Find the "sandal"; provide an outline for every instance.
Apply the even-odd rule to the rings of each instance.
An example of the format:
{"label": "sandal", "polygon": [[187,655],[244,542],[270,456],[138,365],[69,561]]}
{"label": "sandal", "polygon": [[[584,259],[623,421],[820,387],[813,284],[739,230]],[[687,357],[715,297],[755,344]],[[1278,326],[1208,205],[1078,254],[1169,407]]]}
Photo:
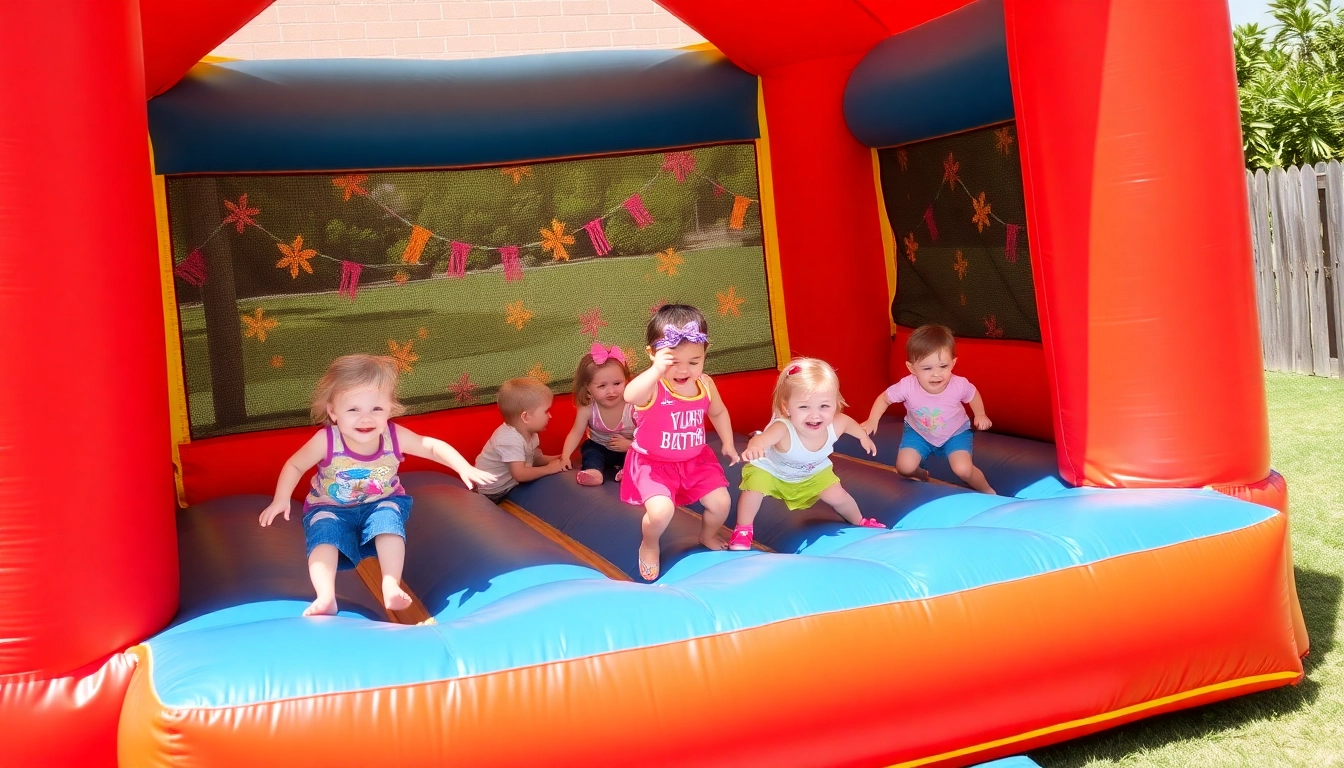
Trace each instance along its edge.
{"label": "sandal", "polygon": [[601,485],[604,480],[598,472],[596,479],[589,473],[595,470],[580,470],[576,475],[576,480],[579,485],[592,487]]}
{"label": "sandal", "polygon": [[649,582],[655,581],[659,575],[659,567],[657,564],[651,565],[645,562],[642,558],[638,558],[638,567],[641,578]]}
{"label": "sandal", "polygon": [[754,535],[754,526],[737,526],[734,529],[727,548],[732,551],[743,551],[751,549]]}
{"label": "sandal", "polygon": [[873,528],[877,528],[886,530],[887,526],[875,518],[863,518],[858,527]]}

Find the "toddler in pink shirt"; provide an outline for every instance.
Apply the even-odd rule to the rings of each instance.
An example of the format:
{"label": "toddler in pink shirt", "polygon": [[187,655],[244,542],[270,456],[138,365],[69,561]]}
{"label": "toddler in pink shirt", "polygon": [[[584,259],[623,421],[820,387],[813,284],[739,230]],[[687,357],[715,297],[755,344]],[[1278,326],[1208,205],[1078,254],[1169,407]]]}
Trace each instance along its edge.
{"label": "toddler in pink shirt", "polygon": [[[920,465],[931,455],[945,455],[954,473],[972,488],[983,493],[995,493],[972,460],[973,438],[972,428],[986,430],[993,424],[985,413],[983,401],[975,387],[966,378],[951,374],[956,361],[954,336],[949,329],[941,325],[926,325],[914,330],[907,343],[907,367],[911,374],[887,388],[875,401],[863,428],[869,434],[875,434],[881,416],[890,405],[904,402],[906,409],[905,426],[896,461],[896,470],[904,476],[927,480],[928,474]],[[968,417],[962,404],[969,404],[974,416],[973,422]]]}

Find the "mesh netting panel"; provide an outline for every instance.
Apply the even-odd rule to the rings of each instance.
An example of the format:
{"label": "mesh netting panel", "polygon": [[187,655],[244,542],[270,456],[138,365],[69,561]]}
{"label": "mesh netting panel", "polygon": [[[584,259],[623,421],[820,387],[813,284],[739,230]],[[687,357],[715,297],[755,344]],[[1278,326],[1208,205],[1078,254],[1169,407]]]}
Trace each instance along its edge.
{"label": "mesh netting panel", "polygon": [[947,324],[957,336],[1040,340],[1023,198],[1022,179],[1014,125],[1010,123],[880,151],[881,182],[889,219],[896,238],[897,288],[891,315],[898,324],[914,327],[929,323]]}
{"label": "mesh netting panel", "polygon": [[754,148],[741,143],[693,150],[474,170],[352,174],[185,177],[168,179],[168,202],[191,434],[195,438],[305,424],[313,386],[334,357],[357,352],[392,355],[402,363],[400,395],[410,414],[491,402],[503,380],[528,374],[568,393],[577,361],[595,340],[624,348],[627,358],[642,363],[645,327],[653,307],[669,302],[695,304],[709,317],[713,347],[706,367],[713,374],[775,367]]}

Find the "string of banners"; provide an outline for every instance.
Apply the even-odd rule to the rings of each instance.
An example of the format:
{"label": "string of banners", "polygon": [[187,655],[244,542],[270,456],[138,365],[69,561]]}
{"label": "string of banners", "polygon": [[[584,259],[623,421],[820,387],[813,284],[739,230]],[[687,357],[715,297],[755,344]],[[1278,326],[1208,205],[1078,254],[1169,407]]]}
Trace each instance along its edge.
{"label": "string of banners", "polygon": [[[552,261],[570,261],[569,249],[577,243],[566,223],[553,218],[549,227],[539,229],[540,239],[530,243],[494,246],[479,245],[447,237],[409,220],[369,194],[366,185],[369,174],[346,174],[332,177],[331,182],[347,202],[356,197],[367,200],[411,229],[399,262],[371,264],[330,256],[306,245],[302,233],[287,241],[258,223],[260,209],[250,203],[245,192],[237,201],[223,200],[227,213],[216,228],[180,262],[175,265],[172,273],[184,282],[197,287],[203,286],[209,278],[203,248],[230,224],[239,235],[248,227],[253,227],[270,237],[276,244],[281,256],[275,268],[289,270],[291,279],[297,279],[300,273],[315,274],[310,261],[317,258],[340,264],[341,273],[338,294],[349,299],[355,299],[365,269],[395,269],[397,282],[406,281],[402,266],[418,264],[429,241],[433,239],[447,243],[449,255],[446,276],[459,278],[465,276],[468,257],[473,250],[497,251],[500,255],[505,280],[511,282],[523,279],[523,267],[519,253],[524,249],[539,248],[551,255]],[[614,249],[605,232],[605,223],[616,215],[628,215],[640,230],[656,221],[641,197],[658,179],[670,176],[679,184],[691,181],[708,183],[717,198],[730,193],[721,183],[698,172],[694,155],[688,151],[664,152],[664,161],[657,172],[620,203],[579,228],[584,232],[595,255],[604,257]],[[743,230],[748,209],[759,199],[733,193],[734,199],[728,225],[732,229]],[[533,173],[529,165],[501,167],[500,172],[516,185]]]}

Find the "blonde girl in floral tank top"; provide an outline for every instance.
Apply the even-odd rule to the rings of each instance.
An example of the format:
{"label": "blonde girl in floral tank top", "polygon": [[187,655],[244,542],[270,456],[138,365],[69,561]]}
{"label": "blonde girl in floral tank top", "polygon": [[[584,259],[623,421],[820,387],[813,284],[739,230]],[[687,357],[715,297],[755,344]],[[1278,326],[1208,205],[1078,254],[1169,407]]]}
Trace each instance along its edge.
{"label": "blonde girl in floral tank top", "polygon": [[567,471],[572,467],[571,458],[576,447],[581,451],[581,466],[575,477],[579,484],[589,486],[601,485],[607,477],[618,481],[635,432],[634,407],[624,401],[624,391],[630,376],[624,352],[617,346],[607,346],[594,342],[589,352],[580,359],[574,378],[575,419],[561,451],[562,468]]}
{"label": "blonde girl in floral tank top", "polygon": [[651,367],[625,386],[624,400],[635,406],[636,428],[621,477],[621,500],[645,508],[637,563],[641,577],[652,582],[660,573],[660,537],[672,519],[676,506],[698,501],[704,506],[700,542],[709,549],[720,550],[727,546],[717,533],[725,523],[731,502],[723,469],[705,441],[705,421],[711,423],[722,441],[722,452],[734,465],[738,460],[729,416],[710,377],[702,372],[709,343],[707,321],[698,309],[685,305],[665,305],[655,313],[646,330]]}
{"label": "blonde girl in floral tank top", "polygon": [[382,589],[385,608],[394,611],[410,607],[411,597],[399,586],[405,553],[405,522],[411,510],[411,499],[400,485],[396,472],[404,454],[435,460],[456,470],[467,486],[493,481],[493,475],[477,470],[446,442],[419,435],[389,420],[404,410],[395,397],[397,366],[392,358],[353,354],[335,360],[317,386],[310,409],[314,421],[324,425],[283,466],[272,501],[260,515],[261,526],[268,526],[281,514],[289,520],[292,494],[303,475],[315,465],[318,469],[302,509],[310,577],[317,597],[303,615],[331,615],[336,613],[335,578],[338,569],[353,568],[362,558],[377,555],[382,573]]}

